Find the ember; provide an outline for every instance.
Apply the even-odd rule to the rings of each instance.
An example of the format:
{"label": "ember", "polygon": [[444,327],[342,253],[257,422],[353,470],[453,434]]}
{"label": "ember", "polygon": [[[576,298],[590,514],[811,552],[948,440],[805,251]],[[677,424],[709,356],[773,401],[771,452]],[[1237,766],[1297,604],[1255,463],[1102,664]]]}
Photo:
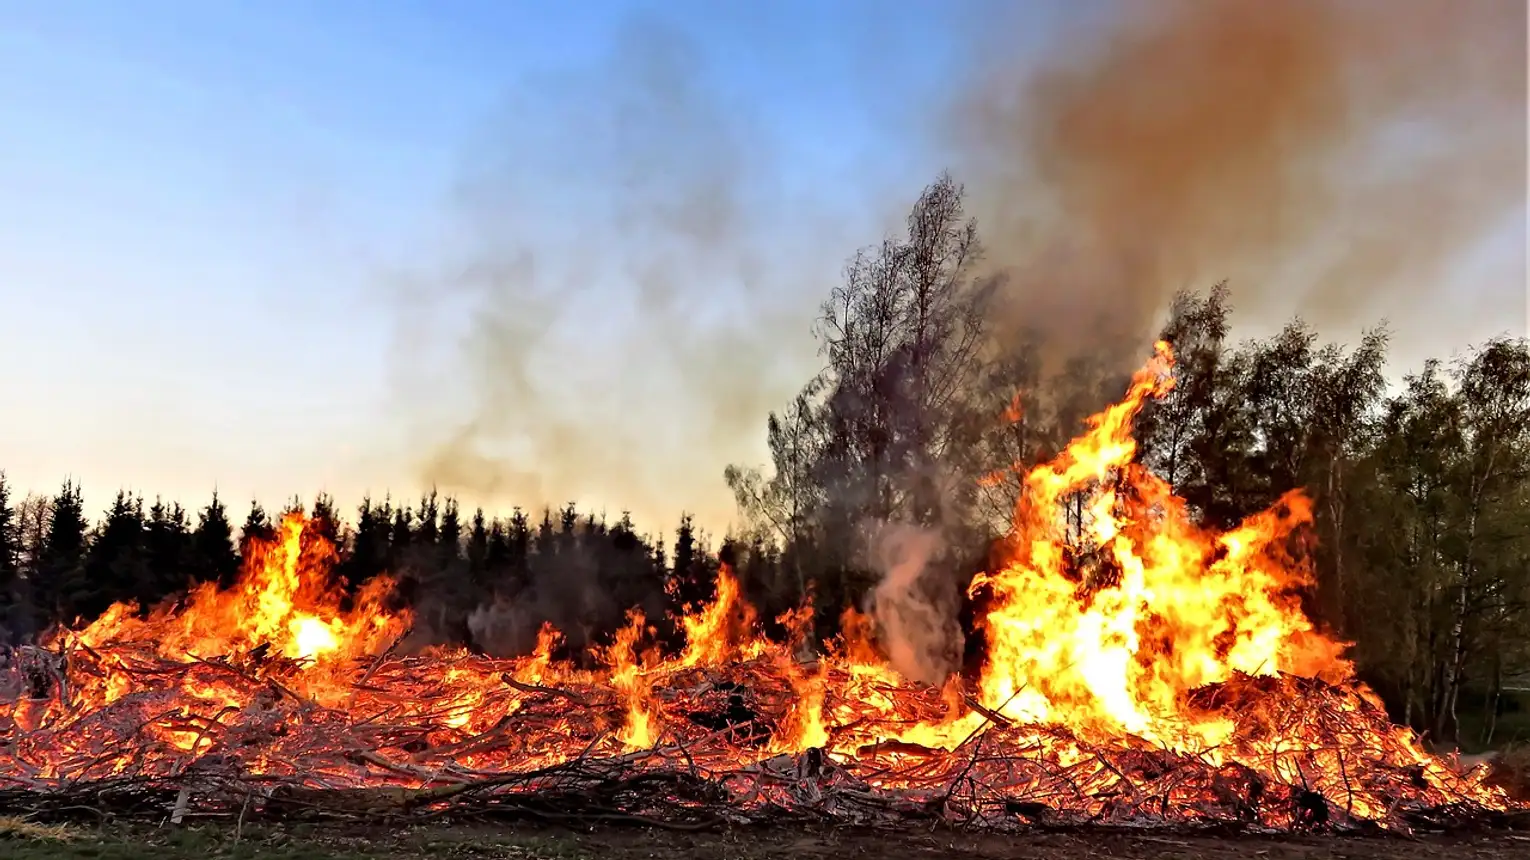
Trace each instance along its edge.
{"label": "ember", "polygon": [[[1311,514],[1297,493],[1225,534],[1202,530],[1164,482],[1135,464],[1131,423],[1144,402],[1173,386],[1169,349],[1163,343],[1120,402],[1097,416],[1058,458],[1029,472],[1009,544],[1008,563],[973,582],[993,596],[982,623],[988,648],[980,675],[935,687],[906,682],[876,655],[864,618],[851,616],[830,653],[804,663],[800,643],[767,641],[730,571],[723,569],[713,603],[682,619],[686,647],[673,657],[651,649],[648,622],[636,611],[590,671],[553,660],[559,632],[545,627],[533,657],[505,661],[454,650],[405,657],[390,653],[412,619],[385,607],[391,582],[373,581],[349,606],[325,586],[328,555],[294,514],[229,591],[203,586],[177,606],[148,613],[119,604],[84,629],[59,631],[42,646],[7,654],[0,804],[46,810],[72,805],[83,790],[129,811],[171,807],[172,818],[197,813],[313,812],[374,816],[456,808],[512,815],[702,823],[804,815],[879,824],[917,816],[998,829],[1038,823],[1228,823],[1276,829],[1370,825],[1399,828],[1509,810],[1513,804],[1478,771],[1463,774],[1425,753],[1413,734],[1390,723],[1376,697],[1354,679],[1342,645],[1313,628],[1296,595],[1309,582],[1298,539]],[[1109,574],[1080,577],[1070,560],[1088,556]],[[1057,512],[1082,493],[1082,516],[1067,522]],[[782,620],[788,630],[806,630],[802,611]]]}

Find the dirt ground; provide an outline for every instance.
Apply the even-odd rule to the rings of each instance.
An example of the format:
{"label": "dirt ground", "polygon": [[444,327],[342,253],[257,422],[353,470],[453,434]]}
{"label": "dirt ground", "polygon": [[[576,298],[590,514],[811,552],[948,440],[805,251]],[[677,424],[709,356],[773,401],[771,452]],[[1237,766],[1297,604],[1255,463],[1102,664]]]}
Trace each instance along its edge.
{"label": "dirt ground", "polygon": [[760,860],[767,857],[800,860],[1081,860],[1088,858],[1229,860],[1255,857],[1259,860],[1418,860],[1441,857],[1469,860],[1521,860],[1530,856],[1530,835],[1502,833],[1469,837],[1241,837],[1223,838],[1096,831],[1005,836],[923,831],[896,833],[780,827],[699,833],[629,829],[581,831],[535,827],[431,826],[393,830],[322,827],[248,827],[239,831],[223,826],[162,828],[131,826],[45,828],[19,821],[0,819],[0,855],[13,860],[340,860],[605,860],[649,860]]}

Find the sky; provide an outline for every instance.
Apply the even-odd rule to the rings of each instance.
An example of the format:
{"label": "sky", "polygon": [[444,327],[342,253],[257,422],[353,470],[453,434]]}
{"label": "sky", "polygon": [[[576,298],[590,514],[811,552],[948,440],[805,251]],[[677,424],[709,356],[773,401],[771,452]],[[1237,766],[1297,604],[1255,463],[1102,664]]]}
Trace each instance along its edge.
{"label": "sky", "polygon": [[[577,241],[603,184],[571,180],[584,162],[564,156],[600,135],[577,118],[626,67],[608,61],[635,22],[659,20],[702,56],[708,94],[739,151],[768,151],[769,175],[741,185],[744,200],[767,200],[750,226],[750,248],[786,242],[791,265],[740,254],[716,265],[763,270],[770,311],[802,322],[735,358],[757,364],[763,383],[736,407],[760,428],[753,440],[708,449],[749,462],[763,462],[764,406],[817,369],[809,319],[849,253],[889,227],[887,200],[909,198],[943,166],[918,127],[958,71],[976,4],[841,2],[502,2],[370,0],[185,0],[0,2],[0,415],[0,467],[21,490],[52,491],[68,475],[84,484],[88,508],[102,510],[119,487],[200,507],[215,489],[239,514],[252,497],[272,506],[327,490],[349,509],[365,493],[416,498],[427,478],[411,451],[438,416],[471,411],[461,341],[477,331],[451,283],[463,267],[508,244],[495,193],[516,200],[519,227],[557,243],[556,265],[599,264]],[[670,354],[623,331],[635,287],[622,266],[592,276],[579,337],[562,342],[576,378],[567,408],[607,409],[613,428],[645,409],[662,415],[690,382],[631,386],[631,398],[606,394],[633,378],[664,377]],[[730,507],[720,460],[700,463],[681,481],[656,464],[641,482],[563,481],[548,493],[572,489],[612,514],[630,506],[648,528],[665,529],[681,503],[721,530]],[[1457,274],[1462,283],[1524,274],[1524,212],[1495,229]],[[676,427],[616,429],[608,454],[614,464],[702,443],[684,429],[704,421],[677,406]],[[1062,3],[1032,3],[1007,19],[1014,54],[1036,51],[1057,31]],[[687,294],[700,317],[730,313],[726,292],[710,307],[700,286]],[[603,237],[626,223],[601,208]],[[696,488],[694,502],[665,496],[673,487]],[[1488,320],[1485,324],[1523,332],[1523,320]],[[566,80],[599,68],[584,90]],[[715,131],[715,117],[696,126],[698,140]],[[743,302],[744,317],[767,306]]]}

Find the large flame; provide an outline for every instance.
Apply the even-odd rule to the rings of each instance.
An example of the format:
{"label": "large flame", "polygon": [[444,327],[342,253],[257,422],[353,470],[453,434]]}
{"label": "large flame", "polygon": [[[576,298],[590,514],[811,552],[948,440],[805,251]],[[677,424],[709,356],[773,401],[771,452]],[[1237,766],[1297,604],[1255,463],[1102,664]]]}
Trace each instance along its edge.
{"label": "large flame", "polygon": [[[1186,702],[1188,692],[1242,674],[1348,677],[1352,667],[1339,657],[1345,647],[1318,634],[1302,611],[1295,590],[1310,584],[1307,569],[1290,551],[1311,519],[1308,501],[1296,491],[1232,531],[1219,534],[1198,527],[1164,481],[1133,462],[1136,451],[1131,424],[1148,397],[1164,395],[1173,385],[1168,344],[1158,343],[1156,358],[1134,376],[1124,400],[1090,419],[1088,432],[1073,441],[1056,459],[1029,472],[1011,536],[1012,560],[1005,568],[977,577],[972,589],[991,588],[996,602],[985,620],[990,652],[980,686],[985,706],[1021,722],[1059,723],[1088,738],[1127,733],[1179,749],[1207,749],[1225,742],[1233,728],[1227,720],[1196,713]],[[1070,500],[1078,514],[1071,528],[1062,511]],[[1091,570],[1077,563],[1082,552],[1098,561]]]}
{"label": "large flame", "polygon": [[[678,619],[687,641],[678,655],[666,657],[653,645],[647,620],[638,611],[597,656],[601,669],[585,672],[553,659],[560,635],[544,626],[532,657],[500,661],[447,650],[409,658],[388,653],[412,619],[386,607],[392,581],[381,577],[347,600],[330,575],[335,551],[299,513],[284,517],[274,542],[256,544],[235,587],[199,586],[179,604],[143,613],[119,604],[82,630],[58,632],[46,645],[66,657],[62,684],[43,697],[16,695],[7,718],[21,742],[0,746],[0,781],[28,786],[130,773],[177,774],[187,761],[234,755],[245,772],[332,786],[417,783],[549,766],[605,750],[611,755],[673,744],[693,767],[763,769],[765,758],[819,750],[876,789],[950,801],[964,784],[976,799],[1044,796],[1054,805],[1094,819],[1153,786],[1188,810],[1222,797],[1241,779],[1245,807],[1271,795],[1264,781],[1319,795],[1351,817],[1387,822],[1404,794],[1421,806],[1468,802],[1502,809],[1503,794],[1425,754],[1413,734],[1388,723],[1374,696],[1354,680],[1342,644],[1318,632],[1302,610],[1310,504],[1298,491],[1226,533],[1204,529],[1163,480],[1136,464],[1132,423],[1146,401],[1173,387],[1171,350],[1162,343],[1119,402],[1089,420],[1086,430],[1052,461],[1028,471],[1003,564],[973,580],[972,593],[985,596],[985,660],[975,682],[954,676],[940,690],[907,683],[879,656],[872,618],[850,610],[828,655],[806,658],[801,647],[812,617],[805,607],[779,619],[792,634],[785,643],[766,640],[733,571],[719,570],[715,598]],[[787,801],[758,786],[739,802]],[[1287,825],[1293,813],[1283,807],[1262,817]],[[985,742],[1008,752],[978,756]]]}

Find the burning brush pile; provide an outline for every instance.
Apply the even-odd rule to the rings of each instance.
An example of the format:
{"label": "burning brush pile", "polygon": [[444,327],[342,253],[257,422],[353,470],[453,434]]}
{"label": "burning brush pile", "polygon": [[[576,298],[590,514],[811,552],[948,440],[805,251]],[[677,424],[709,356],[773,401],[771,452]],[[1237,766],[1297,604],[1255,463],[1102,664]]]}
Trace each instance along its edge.
{"label": "burning brush pile", "polygon": [[[1144,402],[1172,387],[1168,349],[1162,346],[1125,394],[1053,461],[1031,470],[1008,544],[1008,562],[973,583],[990,595],[981,624],[987,651],[980,675],[933,686],[904,681],[878,654],[867,617],[847,613],[841,639],[810,659],[800,642],[767,642],[731,574],[722,571],[714,601],[681,619],[687,643],[678,655],[657,653],[647,621],[636,612],[588,670],[555,660],[559,631],[545,628],[534,656],[509,661],[442,649],[410,657],[391,653],[412,619],[387,607],[391,583],[379,580],[342,605],[301,516],[289,517],[231,590],[204,586],[176,605],[146,614],[120,604],[84,629],[57,632],[44,646],[11,650],[0,667],[0,808],[56,815],[81,807],[123,814],[188,816],[324,815],[376,819],[429,815],[524,817],[583,822],[622,820],[689,826],[803,817],[869,825],[923,819],[990,828],[1091,823],[1227,825],[1259,829],[1410,827],[1498,819],[1517,808],[1478,771],[1465,773],[1425,753],[1413,734],[1390,723],[1378,699],[1354,679],[1342,645],[1316,631],[1298,605],[1307,574],[1295,547],[1311,516],[1307,500],[1296,492],[1226,534],[1203,531],[1162,481],[1135,463],[1131,423]],[[1064,522],[1060,505],[1082,493],[1082,514]],[[790,630],[808,630],[806,610],[783,619]],[[1101,563],[1081,574],[1080,546]]]}

